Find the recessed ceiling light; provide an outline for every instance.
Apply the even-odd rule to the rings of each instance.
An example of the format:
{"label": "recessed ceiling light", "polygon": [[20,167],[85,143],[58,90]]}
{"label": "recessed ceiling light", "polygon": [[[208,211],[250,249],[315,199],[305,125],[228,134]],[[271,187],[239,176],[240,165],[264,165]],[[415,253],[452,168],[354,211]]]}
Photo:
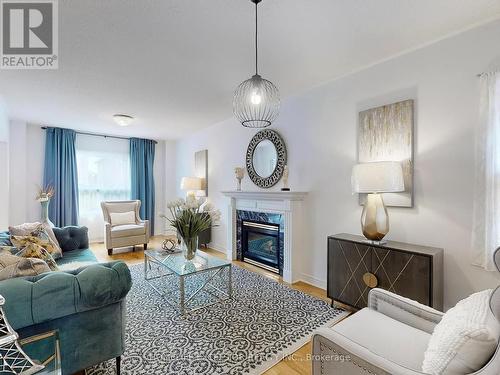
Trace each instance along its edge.
{"label": "recessed ceiling light", "polygon": [[133,117],[128,115],[122,114],[116,114],[112,116],[114,117],[113,118],[116,123],[117,124],[124,127],[130,125],[134,119]]}

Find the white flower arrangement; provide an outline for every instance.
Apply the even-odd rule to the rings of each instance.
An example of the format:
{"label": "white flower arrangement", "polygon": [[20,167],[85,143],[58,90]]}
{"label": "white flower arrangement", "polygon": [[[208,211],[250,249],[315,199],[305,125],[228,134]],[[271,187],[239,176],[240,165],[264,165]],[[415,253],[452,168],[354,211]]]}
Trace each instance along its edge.
{"label": "white flower arrangement", "polygon": [[214,205],[208,202],[204,204],[203,200],[193,197],[188,197],[186,200],[181,198],[167,203],[167,207],[170,212],[170,217],[163,215],[159,215],[168,220],[172,226],[176,229],[179,235],[184,239],[196,237],[201,232],[211,227],[211,225],[216,226],[221,217],[221,212],[214,207]]}

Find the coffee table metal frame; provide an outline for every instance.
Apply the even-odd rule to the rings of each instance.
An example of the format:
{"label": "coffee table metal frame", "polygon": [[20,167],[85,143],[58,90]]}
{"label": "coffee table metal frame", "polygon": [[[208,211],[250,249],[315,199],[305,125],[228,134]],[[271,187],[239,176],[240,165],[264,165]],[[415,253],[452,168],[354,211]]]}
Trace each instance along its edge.
{"label": "coffee table metal frame", "polygon": [[[144,252],[145,259],[144,264],[144,273],[145,279],[152,288],[164,298],[166,302],[179,311],[183,316],[189,313],[212,305],[219,302],[232,298],[232,266],[230,262],[204,269],[197,270],[186,274],[181,274],[176,271],[166,263],[160,261],[154,257],[154,253],[159,253],[159,250],[148,250]],[[177,276],[179,281],[179,303],[177,303],[170,298],[172,294],[160,289],[150,281],[151,280],[170,277],[168,276]],[[205,273],[211,273],[197,289],[190,295],[186,294],[185,286],[187,277],[195,277]],[[202,291],[209,293],[217,299],[213,302],[209,303],[190,309],[188,307],[189,302]],[[222,290],[211,283],[217,275],[223,276],[225,270],[227,270],[226,275],[227,287],[226,291]],[[151,276],[153,266],[157,266],[160,270],[167,271],[155,276]],[[173,254],[165,254],[165,256],[174,256],[183,257],[183,253],[177,252]],[[203,258],[212,256],[198,250],[197,256],[202,255]],[[215,290],[220,294],[214,293]]]}
{"label": "coffee table metal frame", "polygon": [[43,333],[39,334],[19,340],[19,344],[23,347],[39,341],[45,340],[54,337],[54,353],[49,356],[50,357],[44,359],[38,358],[37,362],[41,363],[45,368],[35,374],[40,375],[62,375],[61,361],[60,344],[59,334],[57,330],[53,330]]}

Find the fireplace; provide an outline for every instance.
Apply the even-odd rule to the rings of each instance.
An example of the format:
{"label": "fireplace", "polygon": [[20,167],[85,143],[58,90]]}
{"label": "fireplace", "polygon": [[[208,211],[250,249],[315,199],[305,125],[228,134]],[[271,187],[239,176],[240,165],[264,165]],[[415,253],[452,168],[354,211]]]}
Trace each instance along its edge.
{"label": "fireplace", "polygon": [[283,276],[284,254],[284,246],[285,242],[284,233],[284,215],[280,213],[250,211],[244,210],[236,210],[236,259],[250,263],[279,274]]}
{"label": "fireplace", "polygon": [[309,276],[302,272],[302,265],[309,252],[305,240],[305,232],[303,202],[306,197],[307,192],[285,192],[264,190],[260,191],[227,191],[222,193],[229,198],[229,214],[227,232],[227,259],[243,261],[242,221],[249,221],[279,225],[279,273],[284,282],[291,283],[301,280],[308,280]]}
{"label": "fireplace", "polygon": [[242,220],[241,227],[241,237],[242,255],[243,261],[253,264],[279,274],[280,272],[280,224],[249,220]]}

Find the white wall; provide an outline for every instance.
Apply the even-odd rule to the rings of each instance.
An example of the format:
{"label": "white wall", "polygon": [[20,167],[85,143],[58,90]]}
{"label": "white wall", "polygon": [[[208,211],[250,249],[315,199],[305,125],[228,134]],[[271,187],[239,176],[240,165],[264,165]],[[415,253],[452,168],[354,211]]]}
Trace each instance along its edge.
{"label": "white wall", "polygon": [[42,186],[45,143],[45,132],[37,125],[32,125],[20,120],[10,120],[10,207],[9,224],[12,225],[39,220],[41,214],[40,205],[35,199],[37,192],[38,186]]}
{"label": "white wall", "polygon": [[[496,286],[500,280],[500,276],[471,266],[471,233],[474,166],[474,130],[477,126],[478,104],[478,81],[476,74],[483,71],[500,53],[500,21],[473,30],[326,84],[284,101],[279,118],[272,127],[281,133],[287,143],[290,172],[290,185],[293,190],[309,191],[306,219],[310,246],[304,249],[303,279],[324,287],[326,283],[326,236],[341,232],[360,233],[359,220],[361,209],[350,189],[350,172],[356,161],[357,135],[357,115],[360,109],[409,98],[416,99],[415,154],[415,208],[389,208],[391,223],[390,239],[445,248],[445,306],[450,306],[473,291]],[[219,191],[234,189],[236,184],[233,171],[234,166],[244,166],[244,156],[248,142],[256,132],[242,127],[233,118],[204,130],[179,142],[177,146],[177,186],[181,176],[193,174],[194,152],[205,148],[209,149],[209,180],[210,198],[224,213],[221,227],[213,229],[213,246],[224,251],[226,247],[226,201]],[[243,182],[243,190],[256,190],[247,176]]]}
{"label": "white wall", "polygon": [[26,209],[28,202],[24,199],[16,199],[16,197],[26,197],[27,186],[26,181],[27,175],[26,171],[28,152],[26,145],[26,136],[27,128],[26,123],[19,121],[10,121],[10,158],[9,162],[10,168],[10,190],[12,194],[10,201],[9,223],[19,223],[24,221],[26,214]]}

